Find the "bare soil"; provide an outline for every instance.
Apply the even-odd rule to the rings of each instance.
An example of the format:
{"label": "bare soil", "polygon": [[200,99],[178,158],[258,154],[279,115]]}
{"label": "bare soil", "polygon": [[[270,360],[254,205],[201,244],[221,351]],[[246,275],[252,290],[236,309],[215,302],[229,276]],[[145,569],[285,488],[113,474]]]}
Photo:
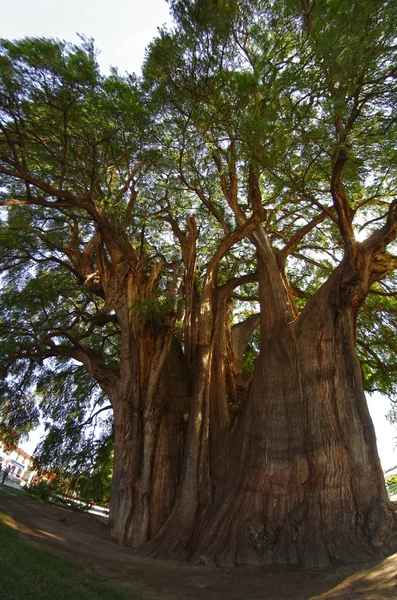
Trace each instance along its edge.
{"label": "bare soil", "polygon": [[370,600],[397,599],[397,552],[385,558],[363,564],[336,565],[317,571],[310,571],[295,567],[240,567],[232,569],[157,560],[140,556],[131,549],[121,547],[110,541],[106,520],[99,517],[74,512],[29,498],[12,495],[12,488],[3,488],[8,497],[0,499],[0,506],[11,516],[13,527],[34,544],[44,548],[56,555],[77,563],[90,573],[106,577],[111,583],[131,591],[131,598],[135,592],[141,600],[192,600],[202,598],[217,600]]}

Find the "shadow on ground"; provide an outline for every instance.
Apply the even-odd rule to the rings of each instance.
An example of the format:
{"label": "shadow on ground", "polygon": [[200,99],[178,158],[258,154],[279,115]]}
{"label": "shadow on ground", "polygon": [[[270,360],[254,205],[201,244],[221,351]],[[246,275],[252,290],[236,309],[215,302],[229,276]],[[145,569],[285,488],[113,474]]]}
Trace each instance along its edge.
{"label": "shadow on ground", "polygon": [[11,495],[12,489],[2,487],[6,494],[0,494],[0,505],[9,515],[8,524],[25,536],[33,543],[42,547],[61,557],[77,562],[88,572],[105,577],[111,582],[134,592],[139,592],[141,600],[191,600],[201,598],[216,600],[379,600],[397,599],[397,552],[382,560],[365,564],[335,565],[329,568],[312,572],[296,567],[243,567],[232,569],[190,565],[173,561],[162,561],[139,556],[130,549],[118,546],[109,540],[106,520],[95,516],[77,513],[29,498]]}

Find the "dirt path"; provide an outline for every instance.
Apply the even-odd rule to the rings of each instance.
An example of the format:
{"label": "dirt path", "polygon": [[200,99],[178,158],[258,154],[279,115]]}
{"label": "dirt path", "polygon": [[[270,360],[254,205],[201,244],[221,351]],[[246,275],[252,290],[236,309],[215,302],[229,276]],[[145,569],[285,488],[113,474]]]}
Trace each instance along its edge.
{"label": "dirt path", "polygon": [[213,600],[377,600],[397,598],[397,553],[376,562],[357,565],[339,565],[313,573],[299,568],[279,567],[243,567],[231,569],[189,565],[172,561],[161,561],[138,556],[130,549],[120,547],[109,540],[106,521],[94,516],[81,514],[53,506],[28,498],[8,495],[0,498],[0,505],[12,518],[13,527],[35,543],[57,555],[76,562],[89,572],[106,577],[115,584],[139,593],[141,600],[192,600],[202,598]]}

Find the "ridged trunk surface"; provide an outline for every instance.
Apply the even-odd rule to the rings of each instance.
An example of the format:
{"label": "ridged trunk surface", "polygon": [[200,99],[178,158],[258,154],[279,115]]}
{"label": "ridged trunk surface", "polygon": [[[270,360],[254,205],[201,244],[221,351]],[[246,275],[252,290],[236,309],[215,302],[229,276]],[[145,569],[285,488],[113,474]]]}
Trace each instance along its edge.
{"label": "ridged trunk surface", "polygon": [[[221,360],[223,336],[213,339],[211,369],[208,373],[209,392],[200,414],[190,421],[190,433],[200,440],[200,456],[206,459],[200,463],[194,462],[170,516],[161,530],[142,550],[154,556],[175,557],[227,566],[242,564],[301,563],[308,567],[323,567],[333,560],[350,561],[365,560],[386,550],[395,530],[376,447],[376,440],[364,393],[361,370],[355,351],[355,318],[362,280],[351,276],[351,265],[343,263],[317,293],[299,316],[288,310],[287,293],[280,278],[278,283],[273,260],[265,256],[261,262],[260,279],[262,291],[261,330],[261,349],[247,401],[237,425],[225,418],[225,388],[222,384],[227,360]],[[187,451],[184,465],[185,473],[191,464]],[[214,371],[216,363],[223,366]]]}
{"label": "ridged trunk surface", "polygon": [[111,535],[123,544],[137,546],[146,554],[208,562],[224,566],[242,564],[301,563],[309,567],[323,567],[333,560],[356,561],[384,552],[395,531],[377,451],[374,431],[366,403],[360,366],[355,351],[355,322],[357,310],[371,283],[370,257],[361,247],[341,264],[307,304],[301,315],[297,312],[286,281],[262,229],[258,228],[253,239],[258,251],[258,268],[261,314],[261,346],[249,392],[245,399],[236,394],[241,358],[233,355],[241,345],[231,338],[229,316],[231,286],[216,287],[216,267],[209,271],[199,303],[197,341],[192,353],[193,336],[189,338],[189,357],[185,357],[176,339],[170,344],[164,328],[157,334],[149,328],[147,337],[124,334],[119,394],[115,401],[115,466],[111,507]]}
{"label": "ridged trunk surface", "polygon": [[180,475],[190,397],[189,382],[181,349],[174,338],[171,344],[164,366],[156,383],[154,396],[151,400],[152,408],[147,412],[148,399],[142,392],[142,388],[132,376],[127,387],[114,396],[114,468],[110,506],[110,530],[112,539],[123,545],[137,547],[154,536],[169,515],[173,505]]}
{"label": "ridged trunk surface", "polygon": [[334,298],[325,294],[309,307],[303,317],[269,339],[257,365],[246,413],[237,433],[235,444],[236,454],[234,464],[241,464],[238,473],[229,471],[225,479],[225,489],[234,488],[214,504],[199,525],[194,556],[203,556],[225,566],[240,564],[301,563],[310,567],[326,566],[332,560],[352,561],[369,558],[385,548],[392,535],[394,526],[376,448],[376,441],[362,386],[361,370],[355,354],[352,320],[345,310],[341,310]]}

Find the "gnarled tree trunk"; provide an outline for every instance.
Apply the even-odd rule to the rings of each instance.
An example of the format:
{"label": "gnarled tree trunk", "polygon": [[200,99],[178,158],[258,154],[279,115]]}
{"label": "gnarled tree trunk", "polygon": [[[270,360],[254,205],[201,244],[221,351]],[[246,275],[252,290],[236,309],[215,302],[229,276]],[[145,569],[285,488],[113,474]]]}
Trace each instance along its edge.
{"label": "gnarled tree trunk", "polygon": [[[236,482],[232,491],[211,508],[199,526],[200,535],[196,545],[195,555],[206,556],[221,565],[272,563],[301,563],[311,567],[325,566],[333,559],[348,561],[365,559],[385,549],[392,535],[394,526],[376,448],[376,441],[363,390],[361,371],[355,352],[354,339],[355,308],[350,305],[353,289],[347,294],[348,280],[345,267],[341,265],[332,278],[324,285],[299,318],[266,337],[258,360],[246,412],[238,430],[235,446],[241,454],[239,473],[226,473],[225,489],[231,485],[226,481],[233,477]],[[262,327],[267,326],[263,316]]]}
{"label": "gnarled tree trunk", "polygon": [[129,546],[138,546],[155,535],[170,513],[174,502],[180,475],[190,397],[189,382],[183,354],[177,341],[173,339],[168,356],[156,386],[155,403],[150,412],[144,410],[147,397],[139,396],[139,392],[132,384],[127,397],[116,397],[114,404],[114,469],[110,510],[110,529],[112,538],[122,544]]}
{"label": "gnarled tree trunk", "polygon": [[112,396],[114,415],[114,467],[110,507],[110,528],[112,538],[124,545],[139,546],[155,535],[170,513],[175,497],[180,472],[185,433],[185,424],[189,407],[190,385],[184,358],[180,346],[172,332],[173,314],[165,315],[161,322],[143,312],[140,316],[132,313],[134,295],[130,293],[121,297],[115,309],[120,326],[120,369],[119,384]]}
{"label": "gnarled tree trunk", "polygon": [[[310,567],[326,566],[333,559],[348,561],[366,559],[385,550],[393,532],[394,525],[376,447],[374,431],[364,395],[361,371],[355,351],[355,319],[363,288],[368,284],[369,274],[363,270],[359,276],[355,266],[345,260],[307,305],[300,317],[290,306],[284,280],[263,238],[260,245],[259,272],[261,295],[261,349],[247,402],[238,425],[223,437],[211,421],[208,429],[195,430],[208,462],[201,467],[209,475],[198,480],[201,485],[211,484],[211,491],[201,488],[185,486],[182,507],[191,506],[190,520],[184,520],[182,511],[174,511],[159,534],[146,548],[151,554],[213,561],[222,566],[241,564],[300,563]],[[208,394],[209,414],[220,419],[218,400],[215,394]],[[212,365],[221,360],[221,348],[215,343],[212,347]],[[218,437],[211,439],[211,427]],[[185,457],[185,469],[189,463],[188,453]],[[177,529],[182,521],[185,529]],[[214,466],[219,459],[221,468]]]}

